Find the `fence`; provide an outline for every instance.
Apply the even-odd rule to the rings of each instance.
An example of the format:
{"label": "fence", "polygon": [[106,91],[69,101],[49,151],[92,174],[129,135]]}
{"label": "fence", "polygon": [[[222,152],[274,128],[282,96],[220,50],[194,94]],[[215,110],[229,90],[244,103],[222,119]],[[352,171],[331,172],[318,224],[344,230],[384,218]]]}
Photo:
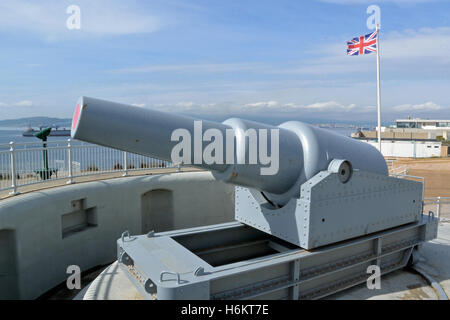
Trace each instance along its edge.
{"label": "fence", "polygon": [[11,143],[7,145],[0,145],[0,191],[10,189],[12,194],[17,194],[17,187],[46,182],[53,180],[67,179],[69,184],[76,177],[99,174],[123,172],[125,176],[131,171],[146,170],[173,167],[172,163],[136,154],[121,151],[114,149],[67,139],[67,141],[57,141],[47,142],[45,148],[42,144],[32,143]]}
{"label": "fence", "polygon": [[430,211],[432,211],[436,217],[441,218],[443,217],[450,218],[450,197],[438,197],[434,198],[425,198],[424,201],[424,212],[427,213]]}
{"label": "fence", "polygon": [[386,159],[386,163],[388,168],[388,170],[391,175],[394,174],[399,174],[407,175],[408,171],[408,167],[407,165],[395,166],[395,165],[397,161],[396,159]]}
{"label": "fence", "polygon": [[406,175],[407,175],[408,171],[408,166],[406,165],[401,165],[403,166],[395,167],[394,169],[394,167],[390,170],[390,174],[396,174],[401,175],[399,174]]}
{"label": "fence", "polygon": [[390,171],[394,168],[395,162],[398,160],[394,159],[387,159],[385,160],[388,167],[388,170]]}

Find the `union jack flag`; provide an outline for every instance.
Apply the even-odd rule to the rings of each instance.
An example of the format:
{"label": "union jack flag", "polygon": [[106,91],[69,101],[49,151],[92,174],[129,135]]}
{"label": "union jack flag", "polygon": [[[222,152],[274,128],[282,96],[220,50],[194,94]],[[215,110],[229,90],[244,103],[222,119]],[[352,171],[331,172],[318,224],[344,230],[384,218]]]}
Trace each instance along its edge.
{"label": "union jack flag", "polygon": [[377,50],[377,41],[378,31],[373,32],[373,33],[362,36],[355,38],[350,41],[347,42],[347,55],[356,55],[369,54],[372,52],[376,52]]}

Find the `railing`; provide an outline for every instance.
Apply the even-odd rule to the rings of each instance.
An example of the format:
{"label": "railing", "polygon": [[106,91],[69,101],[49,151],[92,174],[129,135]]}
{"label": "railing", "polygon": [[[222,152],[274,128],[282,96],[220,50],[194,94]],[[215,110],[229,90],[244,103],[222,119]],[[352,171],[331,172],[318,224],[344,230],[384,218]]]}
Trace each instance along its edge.
{"label": "railing", "polygon": [[432,212],[436,217],[440,218],[444,215],[450,218],[450,197],[441,197],[439,196],[435,198],[424,198],[425,184],[425,177],[414,176],[408,175],[408,167],[409,166],[405,165],[394,167],[396,160],[386,160],[388,167],[390,176],[407,179],[420,180],[423,184],[423,212],[426,213]]}
{"label": "railing", "polygon": [[394,167],[394,165],[397,160],[395,159],[387,159],[385,160],[388,167],[388,170],[391,171]]}
{"label": "railing", "polygon": [[394,174],[400,174],[407,175],[408,171],[408,165],[395,166],[397,159],[386,159],[386,165],[387,163],[388,170],[391,175]]}
{"label": "railing", "polygon": [[395,167],[394,169],[394,167],[390,169],[390,174],[398,174],[407,175],[408,171],[408,166],[406,165],[402,165],[404,166]]}
{"label": "railing", "polygon": [[449,217],[450,217],[450,197],[437,197],[435,198],[425,198],[424,201],[424,211],[425,213],[431,211],[435,214],[436,217],[440,218],[443,214]]}
{"label": "railing", "polygon": [[171,162],[151,158],[114,149],[67,139],[67,141],[57,141],[47,142],[45,148],[42,144],[34,143],[11,143],[7,145],[0,145],[0,190],[11,190],[10,194],[17,194],[18,187],[58,180],[66,179],[68,183],[73,183],[74,178],[83,176],[122,172],[125,177],[131,171],[147,170],[174,167]]}

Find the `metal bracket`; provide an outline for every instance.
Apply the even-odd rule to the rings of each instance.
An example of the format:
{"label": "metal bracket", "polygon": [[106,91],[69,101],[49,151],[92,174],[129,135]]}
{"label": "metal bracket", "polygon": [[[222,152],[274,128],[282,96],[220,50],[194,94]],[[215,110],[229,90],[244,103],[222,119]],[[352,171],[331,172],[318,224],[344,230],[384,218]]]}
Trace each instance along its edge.
{"label": "metal bracket", "polygon": [[[137,236],[131,236],[129,231],[128,230],[124,232],[123,232],[121,236],[121,239],[124,244],[127,241],[131,241],[137,238],[135,237]],[[129,240],[124,240],[127,238]]]}
{"label": "metal bracket", "polygon": [[159,281],[161,282],[168,281],[172,281],[175,279],[168,279],[164,280],[163,277],[166,274],[170,275],[174,275],[176,276],[177,284],[180,284],[181,282],[180,278],[180,274],[175,272],[169,271],[163,271],[160,273],[160,277]]}

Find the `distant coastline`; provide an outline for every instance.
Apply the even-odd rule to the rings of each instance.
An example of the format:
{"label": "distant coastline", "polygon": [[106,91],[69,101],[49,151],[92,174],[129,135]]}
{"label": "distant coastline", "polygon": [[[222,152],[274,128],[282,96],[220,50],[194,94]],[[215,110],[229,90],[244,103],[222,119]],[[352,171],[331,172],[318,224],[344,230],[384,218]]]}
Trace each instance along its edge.
{"label": "distant coastline", "polygon": [[14,129],[12,128],[21,129],[32,127],[49,126],[70,127],[71,119],[65,118],[43,117],[24,117],[26,118],[12,119],[0,120],[0,128],[9,129]]}

